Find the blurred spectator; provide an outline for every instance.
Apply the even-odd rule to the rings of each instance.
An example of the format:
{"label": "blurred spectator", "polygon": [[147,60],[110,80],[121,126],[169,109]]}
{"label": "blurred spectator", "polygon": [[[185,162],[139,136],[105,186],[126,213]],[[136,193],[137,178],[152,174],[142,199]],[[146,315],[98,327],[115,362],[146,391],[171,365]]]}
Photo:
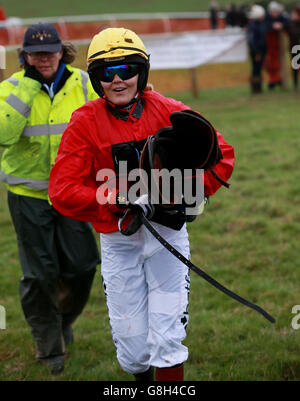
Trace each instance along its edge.
{"label": "blurred spectator", "polygon": [[213,29],[214,30],[218,28],[218,3],[215,1],[211,1],[210,6],[210,15],[211,29]]}
{"label": "blurred spectator", "polygon": [[[291,57],[293,58],[295,57],[294,61],[295,61],[292,65],[293,88],[296,93],[298,90],[298,75],[300,71],[299,66],[300,66],[299,61],[299,56],[300,52],[299,49],[293,49],[294,46],[298,46],[300,49],[300,5],[293,7],[291,13],[291,18],[290,24],[288,30],[290,43],[290,47]],[[297,55],[297,60],[295,59]]]}
{"label": "blurred spectator", "polygon": [[238,22],[238,15],[236,5],[232,3],[232,4],[227,5],[226,9],[226,13],[225,17],[226,27],[233,27],[237,26]]}
{"label": "blurred spectator", "polygon": [[0,3],[0,21],[5,21],[7,18],[3,7]]}
{"label": "blurred spectator", "polygon": [[250,81],[251,87],[251,91],[253,94],[262,93],[262,68],[267,49],[266,34],[265,10],[262,6],[258,5],[253,5],[250,11],[249,16],[250,22],[247,31],[247,38],[249,49],[251,61],[252,68]]}
{"label": "blurred spectator", "polygon": [[267,72],[269,77],[269,81],[268,86],[270,90],[274,89],[276,85],[282,86],[282,76],[280,58],[281,47],[280,44],[282,32],[288,30],[289,21],[288,17],[284,13],[284,7],[280,4],[275,1],[271,1],[268,6],[268,13],[266,14],[267,36],[267,52],[265,62],[265,68]]}
{"label": "blurred spectator", "polygon": [[245,28],[248,24],[248,20],[246,6],[242,5],[238,7],[237,16],[237,25],[242,28]]}

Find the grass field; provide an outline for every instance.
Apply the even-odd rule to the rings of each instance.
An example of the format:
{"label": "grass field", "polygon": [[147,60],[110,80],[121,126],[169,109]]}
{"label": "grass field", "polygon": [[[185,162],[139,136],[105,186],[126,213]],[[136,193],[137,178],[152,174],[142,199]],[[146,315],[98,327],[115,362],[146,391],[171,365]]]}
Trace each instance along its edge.
{"label": "grass field", "polygon": [[[42,1],[36,0],[30,0],[28,3],[20,0],[2,0],[1,3],[4,7],[8,16],[15,16],[23,18],[56,16],[71,15],[83,15],[109,13],[131,13],[164,12],[177,12],[200,11],[207,11],[211,0],[187,0],[183,1],[165,0],[142,0],[138,1],[134,0],[128,0],[125,2],[121,0],[115,0],[110,2],[102,0],[89,0],[84,2],[76,0],[46,0]],[[227,4],[232,2],[228,0],[218,0],[220,9],[224,10]],[[290,6],[298,2],[294,0],[281,0],[281,3]],[[236,0],[233,3],[237,4],[249,4],[253,3],[252,1]],[[266,0],[264,1],[258,1],[258,3],[267,5],[270,2]]]}
{"label": "grass field", "polygon": [[[291,327],[293,306],[300,303],[299,285],[300,279],[299,241],[300,235],[300,172],[298,165],[300,148],[299,133],[300,122],[299,109],[300,98],[292,93],[276,91],[255,97],[249,96],[247,86],[200,91],[199,99],[193,99],[189,92],[177,93],[173,95],[204,114],[236,149],[236,163],[229,190],[222,188],[212,198],[203,215],[189,226],[192,256],[192,261],[229,288],[264,308],[276,318],[276,324],[271,324],[255,312],[230,299],[191,272],[190,317],[185,343],[189,348],[189,358],[185,370],[185,380],[205,381],[234,380],[241,381],[300,380],[300,332]],[[91,381],[132,380],[131,376],[123,372],[118,365],[111,337],[100,273],[96,277],[88,304],[83,313],[74,325],[75,343],[68,348],[65,371],[58,377],[51,376],[46,368],[38,366],[34,359],[34,347],[31,335],[22,313],[18,296],[18,283],[21,276],[15,236],[7,208],[5,188],[0,186],[0,304],[6,308],[7,318],[7,329],[0,332],[0,380],[50,380]]]}

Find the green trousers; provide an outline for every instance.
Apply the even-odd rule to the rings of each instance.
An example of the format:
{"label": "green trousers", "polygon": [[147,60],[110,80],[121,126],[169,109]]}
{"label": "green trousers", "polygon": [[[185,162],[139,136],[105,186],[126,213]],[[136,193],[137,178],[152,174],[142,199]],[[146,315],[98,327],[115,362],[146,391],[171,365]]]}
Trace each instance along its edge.
{"label": "green trousers", "polygon": [[20,282],[19,291],[22,308],[26,319],[31,328],[36,345],[38,359],[53,358],[64,354],[65,350],[63,335],[64,328],[71,325],[82,311],[88,299],[93,281],[97,265],[100,261],[99,251],[91,228],[88,223],[76,221],[65,217],[58,213],[47,201],[29,197],[21,196],[8,192],[8,203],[13,223],[16,230],[20,260],[23,276]]}

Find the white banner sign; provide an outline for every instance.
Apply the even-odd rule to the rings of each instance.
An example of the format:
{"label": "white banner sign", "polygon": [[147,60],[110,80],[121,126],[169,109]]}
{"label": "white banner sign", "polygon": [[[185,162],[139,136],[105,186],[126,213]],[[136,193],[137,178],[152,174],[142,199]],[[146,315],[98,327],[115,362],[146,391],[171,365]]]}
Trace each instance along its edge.
{"label": "white banner sign", "polygon": [[172,69],[191,68],[210,63],[241,62],[246,61],[248,56],[247,49],[247,45],[245,32],[241,30],[236,30],[222,30],[194,32],[188,32],[177,34],[145,35],[142,38],[147,50],[150,55],[151,70],[166,69]]}

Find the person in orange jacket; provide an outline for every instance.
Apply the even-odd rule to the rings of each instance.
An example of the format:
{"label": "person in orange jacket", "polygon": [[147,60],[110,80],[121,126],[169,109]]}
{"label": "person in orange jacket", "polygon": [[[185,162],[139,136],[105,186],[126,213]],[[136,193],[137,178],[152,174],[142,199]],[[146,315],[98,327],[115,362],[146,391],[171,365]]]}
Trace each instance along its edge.
{"label": "person in orange jacket", "polygon": [[[175,99],[167,98],[149,88],[147,84],[150,63],[149,56],[141,39],[133,31],[123,28],[108,28],[94,36],[88,51],[88,70],[93,87],[100,97],[75,111],[61,141],[57,157],[50,174],[49,195],[54,207],[62,214],[77,220],[90,221],[100,235],[102,260],[101,269],[112,334],[117,353],[117,358],[123,370],[134,375],[137,381],[152,381],[155,375],[156,381],[183,380],[183,364],[188,358],[188,348],[181,343],[185,339],[188,320],[188,298],[190,287],[189,269],[180,261],[174,258],[141,224],[127,236],[121,235],[120,220],[129,210],[139,208],[151,221],[157,231],[186,257],[190,256],[188,236],[183,212],[173,207],[168,222],[159,206],[153,207],[147,194],[124,203],[119,188],[112,188],[107,184],[114,183],[113,176],[106,180],[108,172],[120,172],[121,162],[126,162],[129,172],[138,167],[141,152],[148,137],[157,133],[161,128],[170,126],[170,114],[190,108]],[[233,170],[234,158],[233,147],[226,143],[221,134],[217,133],[222,155],[215,167],[216,172],[224,181],[229,178]],[[221,185],[208,170],[205,174],[205,195],[210,197]],[[105,183],[108,190],[99,195],[99,191]],[[133,212],[132,221],[137,217]]]}
{"label": "person in orange jacket", "polygon": [[7,18],[5,12],[5,11],[2,5],[0,5],[0,21],[5,21]]}
{"label": "person in orange jacket", "polygon": [[283,32],[287,32],[289,24],[289,20],[285,14],[283,5],[275,1],[271,1],[268,6],[268,11],[265,18],[265,21],[267,29],[266,37],[267,43],[267,51],[264,63],[264,67],[268,75],[268,87],[271,91],[277,86],[281,87],[283,83],[283,79],[281,70],[280,59],[280,36]]}

